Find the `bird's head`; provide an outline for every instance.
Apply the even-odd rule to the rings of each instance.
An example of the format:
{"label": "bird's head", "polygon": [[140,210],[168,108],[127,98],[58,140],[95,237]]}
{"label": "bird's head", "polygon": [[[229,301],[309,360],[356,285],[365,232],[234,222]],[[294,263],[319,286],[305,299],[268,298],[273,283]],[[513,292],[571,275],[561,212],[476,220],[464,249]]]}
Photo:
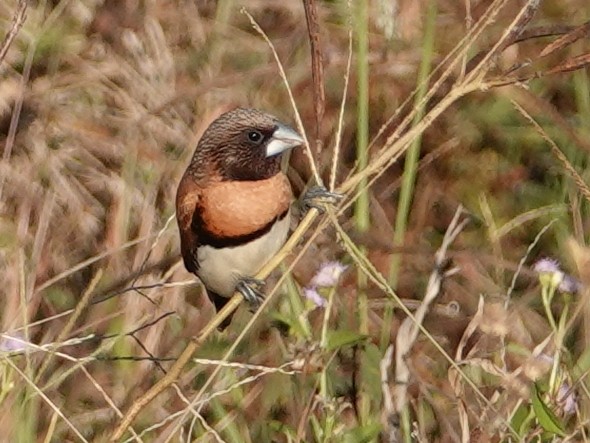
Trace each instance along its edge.
{"label": "bird's head", "polygon": [[198,144],[192,162],[196,168],[205,167],[213,167],[222,180],[261,180],[271,177],[280,171],[280,158],[282,153],[290,149],[303,144],[304,140],[297,132],[271,115],[255,109],[238,108],[221,115],[207,128]]}

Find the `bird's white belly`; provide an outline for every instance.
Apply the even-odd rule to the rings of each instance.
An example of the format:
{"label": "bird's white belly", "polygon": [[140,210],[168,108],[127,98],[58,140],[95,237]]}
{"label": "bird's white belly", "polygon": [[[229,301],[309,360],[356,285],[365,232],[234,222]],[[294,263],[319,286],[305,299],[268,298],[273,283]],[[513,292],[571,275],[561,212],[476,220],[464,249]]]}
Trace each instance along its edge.
{"label": "bird's white belly", "polygon": [[290,224],[290,214],[288,213],[283,219],[275,223],[271,229],[261,237],[239,246],[232,247],[216,248],[209,246],[199,246],[198,251],[198,260],[199,264],[198,275],[208,289],[222,296],[229,297],[234,293],[236,282],[245,277],[254,277],[266,262],[279,250],[286,240]]}

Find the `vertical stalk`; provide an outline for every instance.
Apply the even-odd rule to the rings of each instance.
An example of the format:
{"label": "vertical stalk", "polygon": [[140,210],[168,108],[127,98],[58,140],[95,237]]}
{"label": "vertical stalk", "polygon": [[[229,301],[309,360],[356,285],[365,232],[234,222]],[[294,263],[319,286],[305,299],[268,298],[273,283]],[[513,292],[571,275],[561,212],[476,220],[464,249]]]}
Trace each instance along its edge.
{"label": "vertical stalk", "polygon": [[[359,170],[364,170],[368,164],[369,81],[368,50],[368,20],[369,0],[361,0],[354,3],[356,16],[355,24],[356,44],[357,74],[357,161]],[[369,194],[367,186],[367,179],[363,178],[359,185],[362,190],[355,204],[355,227],[360,232],[365,232],[370,228],[369,205]],[[366,276],[359,268],[357,276],[357,293],[359,333],[368,334],[368,305],[366,292],[367,280]],[[370,405],[370,400],[362,387],[363,359],[357,356],[359,368],[359,384],[361,388],[359,394],[358,407],[361,425],[365,425],[369,419]],[[361,356],[363,351],[359,350]],[[361,252],[365,254],[366,250]]]}
{"label": "vertical stalk", "polygon": [[[369,117],[368,46],[368,14],[369,2],[365,0],[356,3],[356,25],[357,79],[358,84],[357,97],[357,159],[359,171],[365,169],[368,163],[368,123]],[[358,231],[363,232],[368,230],[370,226],[369,209],[369,197],[366,177],[358,184],[362,190],[355,204],[355,224]],[[367,333],[368,329],[366,298],[364,291],[366,284],[366,278],[363,272],[358,272],[359,299],[359,324],[361,333]]]}
{"label": "vertical stalk", "polygon": [[[406,154],[402,183],[395,223],[393,241],[393,246],[398,247],[404,244],[415,183],[421,144],[421,133],[413,141]],[[414,103],[417,112],[413,120],[413,126],[417,125],[423,119],[425,104],[423,100],[428,90],[428,79],[431,69],[434,47],[435,28],[437,12],[436,1],[430,0],[428,4],[422,47],[422,58],[418,75],[418,87]],[[407,405],[401,412],[401,426],[404,442],[410,443],[412,430],[410,412]],[[389,282],[393,289],[397,287],[401,258],[399,254],[392,257]]]}
{"label": "vertical stalk", "polygon": [[[409,148],[406,155],[399,203],[396,217],[393,240],[394,247],[402,246],[404,242],[415,183],[422,136],[418,135]],[[418,88],[414,103],[418,109],[413,121],[413,126],[417,125],[421,120],[424,114],[425,103],[421,103],[428,89],[428,79],[431,69],[434,48],[435,22],[437,14],[436,0],[429,0],[422,46],[422,59],[418,75]],[[398,282],[399,269],[401,261],[400,255],[395,255],[392,260],[390,271],[390,285],[395,289]]]}

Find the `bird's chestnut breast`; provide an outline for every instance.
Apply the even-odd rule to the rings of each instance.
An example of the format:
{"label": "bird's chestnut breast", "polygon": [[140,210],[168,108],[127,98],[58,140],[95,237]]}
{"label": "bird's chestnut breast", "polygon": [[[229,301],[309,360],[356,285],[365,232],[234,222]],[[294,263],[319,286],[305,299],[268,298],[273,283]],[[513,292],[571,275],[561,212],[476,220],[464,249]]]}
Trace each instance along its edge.
{"label": "bird's chestnut breast", "polygon": [[221,181],[211,184],[204,189],[199,202],[201,219],[204,226],[207,231],[219,237],[237,237],[247,235],[265,227],[272,221],[286,212],[289,208],[292,198],[292,192],[290,184],[286,176],[282,173],[278,173],[271,178],[253,181]]}

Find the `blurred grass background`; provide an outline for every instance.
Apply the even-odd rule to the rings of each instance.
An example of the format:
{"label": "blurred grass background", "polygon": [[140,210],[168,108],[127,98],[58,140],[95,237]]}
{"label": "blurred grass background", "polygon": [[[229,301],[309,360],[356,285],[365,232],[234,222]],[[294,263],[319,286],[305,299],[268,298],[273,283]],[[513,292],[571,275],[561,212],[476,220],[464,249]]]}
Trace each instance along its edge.
{"label": "blurred grass background", "polygon": [[[235,106],[255,106],[293,122],[293,113],[269,48],[239,9],[245,6],[271,39],[284,65],[306,128],[311,135],[315,122],[308,34],[301,1],[224,0],[166,1],[131,0],[79,1],[31,1],[24,24],[0,65],[0,333],[0,441],[106,441],[121,412],[158,379],[189,338],[198,332],[214,313],[197,283],[181,264],[173,209],[176,186],[201,133],[218,114]],[[460,271],[447,280],[424,325],[431,335],[418,338],[409,359],[412,370],[409,405],[400,434],[407,441],[500,441],[516,434],[526,441],[563,434],[583,442],[588,420],[588,312],[582,290],[569,297],[552,299],[553,316],[565,323],[558,333],[552,326],[541,296],[553,283],[541,282],[531,266],[540,258],[552,257],[584,287],[588,282],[588,200],[536,129],[514,108],[517,101],[541,124],[585,182],[589,180],[590,80],[586,69],[542,78],[525,84],[476,92],[457,101],[416,140],[406,160],[393,164],[339,220],[359,248],[411,309],[422,299],[438,247],[457,207],[463,205],[472,220],[450,250],[449,259]],[[225,368],[209,388],[198,420],[191,415],[179,426],[169,424],[187,407],[174,390],[169,389],[144,410],[133,426],[141,441],[389,441],[379,365],[405,316],[360,270],[329,227],[316,239],[281,291],[291,295],[277,298],[230,358],[241,366]],[[354,55],[344,119],[337,183],[366,164],[383,139],[368,144],[418,85],[466,33],[466,16],[478,21],[490,1],[376,0],[349,5],[344,1],[317,1],[324,59],[326,99],[321,131],[320,171],[327,183],[346,73],[349,30],[354,27]],[[187,398],[198,391],[251,315],[244,308],[226,332],[213,336],[200,351],[196,361],[177,383]],[[590,20],[588,0],[545,0],[530,26],[579,25]],[[330,300],[330,314],[298,295],[323,263],[333,260],[349,265],[338,286],[321,293]],[[497,73],[535,58],[551,39],[534,39],[507,48],[496,61]],[[471,49],[472,56],[494,44],[523,3],[510,0]],[[450,363],[431,342],[435,340],[452,357],[465,337],[462,367],[476,386],[458,385],[449,374]],[[534,64],[538,71],[590,50],[588,33],[580,41]],[[293,152],[289,174],[298,193],[311,175],[304,153]],[[0,5],[0,36],[9,32],[17,1],[7,0]],[[416,168],[415,183],[401,182],[403,168]],[[539,347],[552,332],[560,339],[541,352]],[[575,411],[565,411],[564,402],[575,394]],[[386,136],[394,131],[398,117],[384,129]],[[553,387],[570,387],[560,399]]]}

